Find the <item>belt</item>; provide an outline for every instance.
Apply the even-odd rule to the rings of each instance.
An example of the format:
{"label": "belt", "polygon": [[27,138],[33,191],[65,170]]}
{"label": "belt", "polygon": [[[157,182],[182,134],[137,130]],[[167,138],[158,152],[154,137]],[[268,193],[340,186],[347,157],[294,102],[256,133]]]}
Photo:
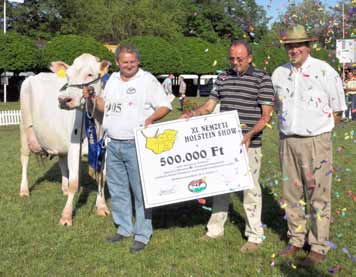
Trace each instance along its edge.
{"label": "belt", "polygon": [[135,141],[134,137],[133,139],[120,139],[112,138],[110,137],[111,140],[121,142],[135,142]]}
{"label": "belt", "polygon": [[324,135],[326,134],[330,134],[332,132],[324,132],[326,133],[317,134],[319,135],[307,136],[302,136],[294,134],[292,135],[286,135],[282,133],[280,133],[280,137],[281,139],[288,138],[311,138]]}

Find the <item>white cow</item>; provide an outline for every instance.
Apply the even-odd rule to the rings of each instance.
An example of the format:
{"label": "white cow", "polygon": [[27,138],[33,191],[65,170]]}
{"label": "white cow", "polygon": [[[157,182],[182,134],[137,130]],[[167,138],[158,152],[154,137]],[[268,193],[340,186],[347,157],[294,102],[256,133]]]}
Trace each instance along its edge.
{"label": "white cow", "polygon": [[[68,196],[66,204],[61,215],[60,224],[71,226],[72,222],[73,199],[78,187],[79,156],[81,139],[80,135],[82,116],[81,99],[83,84],[90,84],[97,93],[101,93],[102,89],[101,77],[102,71],[110,65],[107,61],[99,62],[97,58],[89,54],[83,54],[74,60],[73,64],[69,66],[62,62],[53,62],[51,68],[54,73],[43,73],[27,78],[22,84],[20,97],[22,117],[21,128],[21,151],[22,177],[20,191],[21,198],[29,195],[27,172],[29,157],[31,152],[42,154],[58,155],[62,176],[62,192]],[[102,188],[100,189],[96,201],[97,214],[104,216],[109,214]],[[69,98],[71,105],[70,110],[65,103]]]}

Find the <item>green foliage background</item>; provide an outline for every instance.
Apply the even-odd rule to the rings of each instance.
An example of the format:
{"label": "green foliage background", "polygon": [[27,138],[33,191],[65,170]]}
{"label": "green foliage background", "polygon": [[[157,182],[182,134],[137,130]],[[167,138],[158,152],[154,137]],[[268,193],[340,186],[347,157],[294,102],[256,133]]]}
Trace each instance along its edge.
{"label": "green foliage background", "polygon": [[45,68],[52,61],[63,61],[68,64],[72,64],[73,60],[80,55],[84,53],[88,53],[98,57],[99,58],[108,60],[114,63],[114,55],[105,47],[94,39],[90,37],[84,37],[76,35],[62,35],[50,40],[44,49],[43,48],[42,54],[41,65]]}
{"label": "green foliage background", "polygon": [[38,68],[39,64],[39,50],[35,46],[33,41],[27,37],[21,35],[16,33],[11,32],[6,34],[0,34],[0,72],[7,71],[12,71],[17,72],[29,70]]}

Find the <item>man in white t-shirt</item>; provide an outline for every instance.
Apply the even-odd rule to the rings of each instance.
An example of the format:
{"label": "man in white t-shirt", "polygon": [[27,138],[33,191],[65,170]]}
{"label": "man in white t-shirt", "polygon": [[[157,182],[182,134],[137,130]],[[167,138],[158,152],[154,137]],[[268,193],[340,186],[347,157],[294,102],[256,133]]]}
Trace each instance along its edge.
{"label": "man in white t-shirt", "polygon": [[[283,179],[282,206],[285,210],[288,224],[289,245],[278,254],[282,257],[293,257],[307,242],[311,247],[311,251],[301,265],[308,266],[321,263],[324,259],[330,247],[328,243],[331,212],[331,187],[333,163],[332,158],[332,147],[331,132],[337,122],[341,120],[342,113],[346,108],[342,81],[339,75],[330,65],[325,62],[310,56],[310,42],[316,40],[307,36],[304,26],[298,25],[288,29],[282,40],[288,55],[290,63],[278,67],[271,76],[276,96],[276,103],[279,121],[280,137],[280,157]],[[309,218],[310,228],[306,225]],[[310,207],[308,215],[306,211],[307,207]]]}
{"label": "man in white t-shirt", "polygon": [[[112,201],[112,209],[113,219],[118,228],[116,234],[106,240],[111,243],[119,242],[130,236],[134,236],[134,242],[130,249],[131,254],[143,250],[148,243],[153,232],[151,219],[152,214],[150,209],[145,209],[143,198],[134,137],[134,128],[142,126],[146,127],[169,113],[172,108],[169,100],[158,80],[150,73],[139,68],[140,61],[138,49],[130,45],[122,45],[117,48],[115,55],[119,71],[112,74],[105,87],[103,97],[92,97],[86,88],[83,92],[84,97],[92,100],[99,111],[104,112],[103,126],[108,138],[106,168],[108,186]],[[132,213],[133,209],[132,200],[134,201],[135,213],[135,223],[134,226]]]}

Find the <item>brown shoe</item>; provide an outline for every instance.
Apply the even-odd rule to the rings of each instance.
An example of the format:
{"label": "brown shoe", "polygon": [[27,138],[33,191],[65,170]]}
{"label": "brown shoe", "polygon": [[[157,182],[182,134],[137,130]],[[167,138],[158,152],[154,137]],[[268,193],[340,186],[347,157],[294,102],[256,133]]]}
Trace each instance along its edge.
{"label": "brown shoe", "polygon": [[256,243],[250,242],[249,241],[247,242],[240,248],[240,252],[243,253],[250,253],[255,252],[259,247],[261,245]]}
{"label": "brown shoe", "polygon": [[310,252],[306,258],[298,264],[301,264],[299,265],[307,267],[312,266],[318,264],[319,264],[324,260],[326,256],[322,254],[318,253],[314,251],[310,251]]}
{"label": "brown shoe", "polygon": [[280,251],[278,255],[283,258],[287,258],[295,256],[297,252],[301,250],[301,248],[293,245],[289,244],[286,248]]}

